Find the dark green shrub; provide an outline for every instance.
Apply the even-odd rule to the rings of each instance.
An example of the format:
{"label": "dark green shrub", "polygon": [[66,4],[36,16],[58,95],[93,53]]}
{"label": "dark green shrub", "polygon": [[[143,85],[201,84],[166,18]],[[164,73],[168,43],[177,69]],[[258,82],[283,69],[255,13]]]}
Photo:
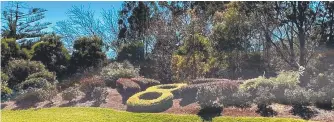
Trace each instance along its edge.
{"label": "dark green shrub", "polygon": [[5,38],[1,39],[1,67],[6,67],[9,61],[15,59],[27,59],[29,57],[28,54],[21,50],[15,39],[11,38],[12,39],[3,39]]}
{"label": "dark green shrub", "polygon": [[114,62],[115,63],[111,63],[103,68],[101,72],[101,75],[105,82],[107,86],[110,86],[114,88],[116,87],[116,81],[120,78],[131,78],[138,77],[139,75],[139,69],[135,68],[134,67],[133,65],[126,61],[122,63]]}
{"label": "dark green shrub", "polygon": [[128,99],[126,103],[127,105],[127,109],[128,111],[143,112],[159,112],[164,111],[171,107],[173,104],[173,94],[167,91],[164,91],[158,90],[156,91],[143,91],[136,94],[132,96]]}
{"label": "dark green shrub", "polygon": [[147,88],[153,86],[158,85],[161,83],[159,81],[152,79],[144,78],[138,77],[140,78],[131,78],[131,80],[132,80],[138,84],[141,88],[142,91],[143,89],[143,91],[147,89]]}
{"label": "dark green shrub", "polygon": [[84,69],[90,67],[100,67],[105,63],[106,57],[105,53],[102,50],[103,42],[100,38],[93,36],[95,37],[83,37],[76,40],[75,39],[74,46],[74,50],[72,54],[71,61],[71,72],[75,72],[79,69]]}
{"label": "dark green shrub", "polygon": [[144,43],[141,42],[141,41],[138,41],[134,42],[130,44],[124,45],[121,49],[117,56],[117,61],[122,61],[126,60],[133,64],[139,64],[143,61],[144,61],[145,57],[144,59]]}
{"label": "dark green shrub", "polygon": [[122,95],[123,101],[124,102],[131,96],[136,93],[140,92],[141,90],[139,85],[130,79],[122,78],[121,78],[117,80],[116,85],[118,92]]}
{"label": "dark green shrub", "polygon": [[43,71],[35,73],[32,74],[27,77],[26,80],[36,78],[41,78],[45,79],[50,82],[52,82],[56,81],[56,75],[53,73],[46,70]]}
{"label": "dark green shrub", "polygon": [[14,60],[10,61],[6,70],[9,76],[9,80],[8,83],[9,87],[13,88],[13,87],[22,82],[25,81],[28,76],[35,73],[45,71],[45,67],[41,62],[37,61],[19,60]]}
{"label": "dark green shrub", "polygon": [[40,42],[37,43],[32,46],[32,60],[40,61],[46,66],[49,71],[56,72],[57,76],[59,77],[65,75],[68,64],[69,64],[70,56],[67,50],[64,46],[60,39],[60,37],[54,34],[50,35],[48,35],[41,37]]}
{"label": "dark green shrub", "polygon": [[32,79],[28,79],[23,82],[19,84],[18,85],[18,89],[21,90],[25,90],[31,88],[48,88],[53,86],[56,84],[53,82],[47,81],[46,79],[42,78],[30,78]]}

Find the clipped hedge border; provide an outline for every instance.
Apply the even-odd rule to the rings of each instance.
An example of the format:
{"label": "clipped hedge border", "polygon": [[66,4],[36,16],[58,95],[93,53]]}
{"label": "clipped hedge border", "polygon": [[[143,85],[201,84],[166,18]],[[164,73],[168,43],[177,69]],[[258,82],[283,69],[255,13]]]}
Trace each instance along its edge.
{"label": "clipped hedge border", "polygon": [[[139,112],[159,112],[164,111],[171,107],[173,105],[173,101],[172,101],[174,96],[173,95],[171,92],[164,90],[166,91],[160,90],[156,90],[158,91],[143,91],[136,94],[132,96],[128,99],[126,103],[127,105],[127,109],[128,111]],[[154,98],[148,99],[142,98],[145,97],[152,97]],[[148,96],[145,96],[146,94]]]}
{"label": "clipped hedge border", "polygon": [[177,98],[180,96],[180,89],[188,85],[183,83],[179,83],[177,84],[166,84],[153,86],[146,89],[148,91],[167,91],[173,93],[174,97]]}

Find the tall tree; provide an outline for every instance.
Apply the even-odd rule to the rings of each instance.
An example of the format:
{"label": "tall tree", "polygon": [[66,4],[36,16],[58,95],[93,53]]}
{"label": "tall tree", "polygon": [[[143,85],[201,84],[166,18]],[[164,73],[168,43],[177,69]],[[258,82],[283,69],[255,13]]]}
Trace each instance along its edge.
{"label": "tall tree", "polygon": [[47,28],[51,23],[47,22],[42,22],[42,19],[44,19],[46,10],[41,8],[37,8],[29,7],[23,3],[21,2],[8,2],[8,4],[2,12],[2,18],[1,18],[3,22],[2,31],[2,36],[6,38],[14,38],[19,39],[23,38],[36,37],[43,35],[44,33],[42,30]]}
{"label": "tall tree", "polygon": [[[117,39],[118,29],[117,25],[118,15],[114,9],[104,10],[101,13],[102,18],[98,18],[96,17],[96,13],[91,9],[87,9],[83,6],[73,6],[72,8],[68,10],[67,15],[68,15],[68,19],[57,22],[55,27],[54,28],[55,32],[63,37],[63,41],[66,47],[70,49],[70,51],[74,50],[72,48],[76,39],[81,37],[84,36],[97,36],[103,40],[103,46],[104,52],[111,53],[117,50],[113,43],[112,42]],[[108,54],[109,57],[113,54]]]}

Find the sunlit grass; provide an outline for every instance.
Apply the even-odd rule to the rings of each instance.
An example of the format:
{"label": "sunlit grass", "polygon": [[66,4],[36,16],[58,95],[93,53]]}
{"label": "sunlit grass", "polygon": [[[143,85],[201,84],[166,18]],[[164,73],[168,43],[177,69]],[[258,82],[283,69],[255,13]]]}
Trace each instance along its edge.
{"label": "sunlit grass", "polygon": [[[136,113],[121,111],[117,111],[112,109],[102,108],[77,107],[76,107],[66,107],[62,108],[49,108],[34,110],[36,109],[22,110],[3,110],[1,120],[3,122],[64,122],[200,122],[202,121],[200,117],[195,115],[177,115],[173,114],[151,113]],[[302,122],[303,120],[292,119],[286,118],[276,118],[254,117],[256,118],[250,117],[217,117],[213,119],[213,121],[224,122],[285,122]]]}

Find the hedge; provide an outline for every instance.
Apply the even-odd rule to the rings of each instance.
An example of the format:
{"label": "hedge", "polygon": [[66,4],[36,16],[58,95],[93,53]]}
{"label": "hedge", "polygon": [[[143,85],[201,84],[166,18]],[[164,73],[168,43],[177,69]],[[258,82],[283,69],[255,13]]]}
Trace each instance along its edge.
{"label": "hedge", "polygon": [[157,91],[146,91],[140,92],[130,97],[127,101],[127,109],[128,111],[145,112],[159,112],[164,111],[171,107],[173,103],[173,97],[174,97],[172,93],[168,91],[159,90]]}

